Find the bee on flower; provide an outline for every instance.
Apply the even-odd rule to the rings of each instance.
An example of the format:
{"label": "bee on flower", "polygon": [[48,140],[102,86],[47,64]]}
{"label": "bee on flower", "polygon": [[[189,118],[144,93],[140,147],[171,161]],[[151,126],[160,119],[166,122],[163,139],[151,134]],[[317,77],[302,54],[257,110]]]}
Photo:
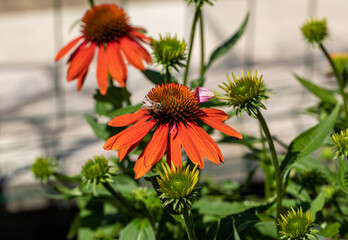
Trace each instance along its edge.
{"label": "bee on flower", "polygon": [[116,117],[109,122],[109,126],[114,127],[122,127],[132,125],[123,131],[109,138],[104,145],[104,150],[118,150],[118,155],[120,161],[136,147],[148,133],[153,133],[151,139],[137,160],[135,166],[135,178],[139,178],[146,174],[163,156],[166,151],[168,163],[173,162],[176,167],[182,164],[181,148],[183,147],[190,160],[200,168],[204,168],[204,157],[217,164],[224,161],[221,151],[218,146],[210,136],[198,125],[197,120],[200,120],[214,128],[228,135],[241,139],[243,137],[236,130],[223,123],[229,117],[226,113],[217,109],[201,109],[198,104],[208,100],[215,95],[209,90],[204,88],[197,88],[194,92],[186,86],[175,83],[169,83],[156,86],[147,94],[143,102],[143,107],[135,113],[128,114]]}

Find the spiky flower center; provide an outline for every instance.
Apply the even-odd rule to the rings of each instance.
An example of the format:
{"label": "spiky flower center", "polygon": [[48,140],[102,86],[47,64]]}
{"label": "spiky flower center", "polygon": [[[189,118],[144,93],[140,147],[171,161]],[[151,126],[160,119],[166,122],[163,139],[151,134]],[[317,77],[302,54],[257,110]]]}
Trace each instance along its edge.
{"label": "spiky flower center", "polygon": [[129,20],[124,10],[116,5],[110,4],[104,4],[102,5],[96,6],[88,10],[85,14],[82,20],[82,31],[89,42],[90,41],[99,44],[110,41],[115,40],[127,34],[130,29],[130,25],[128,23]]}
{"label": "spiky flower center", "polygon": [[192,90],[184,85],[180,85],[175,83],[169,83],[156,86],[148,93],[144,100],[144,104],[143,108],[147,109],[149,113],[153,118],[162,123],[177,123],[181,122],[185,123],[187,121],[194,120],[199,109],[198,103],[197,99]]}

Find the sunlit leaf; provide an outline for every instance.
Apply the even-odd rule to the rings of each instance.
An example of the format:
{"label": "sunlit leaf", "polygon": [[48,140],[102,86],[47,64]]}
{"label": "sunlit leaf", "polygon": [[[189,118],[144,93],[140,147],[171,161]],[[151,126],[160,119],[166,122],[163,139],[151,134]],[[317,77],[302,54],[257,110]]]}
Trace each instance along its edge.
{"label": "sunlit leaf", "polygon": [[151,224],[148,219],[137,219],[139,218],[135,219],[126,226],[121,232],[119,240],[156,240],[155,233]]}

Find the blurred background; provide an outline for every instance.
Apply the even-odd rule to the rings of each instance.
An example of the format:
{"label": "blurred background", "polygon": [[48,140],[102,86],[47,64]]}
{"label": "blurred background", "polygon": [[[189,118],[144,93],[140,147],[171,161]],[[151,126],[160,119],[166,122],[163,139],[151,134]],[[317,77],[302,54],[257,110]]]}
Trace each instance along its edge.
{"label": "blurred background", "polygon": [[[92,97],[97,87],[95,79],[95,61],[91,67],[83,88],[80,92],[76,91],[76,81],[66,83],[66,58],[58,63],[54,63],[54,56],[59,49],[79,34],[79,24],[75,24],[89,7],[87,0],[0,0],[0,239],[47,239],[45,233],[50,233],[51,239],[65,239],[71,219],[75,212],[73,204],[46,198],[30,171],[31,165],[38,156],[52,156],[57,158],[62,171],[71,174],[77,174],[87,159],[100,154],[110,156],[116,153],[103,151],[104,142],[95,137],[93,132],[85,120],[83,113],[94,113],[94,101]],[[219,91],[217,85],[226,80],[226,73],[239,74],[241,69],[257,69],[272,92],[272,96],[266,103],[268,111],[264,113],[272,133],[285,143],[289,143],[297,134],[315,124],[316,120],[300,113],[307,107],[313,104],[313,99],[300,85],[294,77],[294,73],[328,87],[335,82],[326,77],[329,67],[321,52],[307,45],[302,38],[299,28],[309,16],[327,17],[330,37],[326,44],[331,53],[348,51],[348,2],[344,0],[282,0],[218,0],[213,2],[214,6],[205,6],[204,11],[206,46],[207,56],[219,45],[230,37],[238,28],[249,11],[250,17],[245,34],[231,51],[215,63],[207,73],[207,87],[215,91]],[[108,1],[96,0],[96,4],[105,3],[115,3],[121,5],[129,15],[131,24],[145,27],[148,31],[148,35],[158,39],[159,34],[171,33],[188,40],[194,9],[188,7],[184,0],[138,0]],[[248,169],[252,168],[255,163],[241,159],[246,150],[237,146],[227,147],[222,144],[221,148],[225,158],[224,168],[208,163],[202,174],[207,178],[244,180]],[[143,97],[151,88],[152,84],[133,68],[129,68],[127,88],[132,94],[132,103],[141,102]],[[242,133],[259,135],[258,123],[246,115],[228,120],[228,124]],[[198,48],[194,51],[190,79],[197,79],[199,53]]]}

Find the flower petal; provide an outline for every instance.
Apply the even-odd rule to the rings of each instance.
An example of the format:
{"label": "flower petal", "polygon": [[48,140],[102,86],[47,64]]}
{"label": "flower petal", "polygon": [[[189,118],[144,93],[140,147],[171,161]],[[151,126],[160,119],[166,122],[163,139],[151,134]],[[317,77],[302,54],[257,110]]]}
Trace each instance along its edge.
{"label": "flower petal", "polygon": [[145,117],[143,118],[142,118],[137,122],[128,128],[114,136],[108,139],[105,144],[104,147],[105,150],[118,150],[132,145],[140,140],[145,137],[146,134],[153,128],[156,123],[156,120],[152,119],[150,121],[146,121],[151,117]]}
{"label": "flower petal", "polygon": [[112,119],[108,124],[109,126],[116,127],[120,127],[127,126],[137,121],[141,118],[144,117],[142,116],[148,112],[145,109],[141,108],[136,113],[132,113],[119,116]]}
{"label": "flower petal", "polygon": [[218,109],[209,108],[207,109],[202,109],[200,110],[204,113],[202,114],[207,117],[215,120],[218,121],[222,122],[228,119],[228,115],[223,111]]}
{"label": "flower petal", "polygon": [[195,95],[199,103],[200,102],[204,102],[208,101],[216,95],[213,94],[215,93],[210,90],[206,88],[202,87],[197,87],[194,92]]}
{"label": "flower petal", "polygon": [[99,45],[98,55],[97,64],[97,81],[99,86],[99,90],[102,95],[104,95],[107,93],[108,77],[108,73],[106,57],[106,56],[103,44]]}
{"label": "flower petal", "polygon": [[183,164],[182,163],[181,144],[181,141],[178,132],[177,128],[176,127],[172,129],[170,135],[169,134],[169,139],[167,153],[167,162],[170,167],[171,165],[172,161],[176,167]]}
{"label": "flower petal", "polygon": [[140,157],[143,155],[140,155],[140,156],[136,162],[134,168],[135,175],[135,179],[137,179],[145,175],[152,167],[153,166],[147,165],[146,167],[145,162],[145,158]]}
{"label": "flower petal", "polygon": [[120,45],[120,47],[122,51],[126,57],[128,62],[133,66],[140,70],[145,70],[145,68],[142,62],[142,60],[139,54],[136,50],[136,45],[135,47],[134,39],[132,42],[129,38],[125,37],[123,37],[119,39]]}
{"label": "flower petal", "polygon": [[106,50],[108,68],[109,72],[113,79],[114,79],[118,82],[121,87],[125,87],[126,83],[127,75],[127,67],[121,55],[119,44],[120,43],[114,42],[116,41],[112,41],[107,44],[107,52]]}
{"label": "flower petal", "polygon": [[88,71],[88,65],[83,72],[77,77],[77,89],[79,92],[82,88],[82,86],[83,84]]}
{"label": "flower petal", "polygon": [[80,41],[83,36],[79,36],[81,37],[78,37],[71,41],[66,45],[62,48],[61,48],[55,57],[55,61],[58,61],[60,59],[68,52]]}
{"label": "flower petal", "polygon": [[142,59],[146,61],[148,63],[146,64],[151,64],[152,60],[152,59],[150,55],[145,48],[136,41],[134,39],[130,38],[129,38],[132,43],[134,44],[136,52],[138,53],[138,55],[142,57]]}
{"label": "flower petal", "polygon": [[132,145],[129,146],[125,148],[119,149],[118,153],[119,161],[120,163],[123,159],[123,158],[133,150],[134,150],[134,149],[142,140],[142,139]]}
{"label": "flower petal", "polygon": [[145,35],[138,31],[136,30],[140,30],[144,31],[144,29],[138,28],[134,28],[134,27],[132,28],[134,29],[129,32],[138,38],[146,43],[151,44],[151,38],[146,36]]}
{"label": "flower petal", "polygon": [[75,79],[82,74],[89,65],[93,58],[94,52],[96,47],[96,43],[90,43],[92,44],[88,47],[81,48],[81,49],[71,61],[68,71],[67,80],[69,81]]}
{"label": "flower petal", "polygon": [[200,150],[199,146],[196,145],[196,144],[191,137],[190,134],[187,130],[186,126],[182,124],[177,124],[178,126],[178,133],[183,147],[189,158],[194,164],[198,164],[201,169],[204,168],[204,159],[203,155]]}
{"label": "flower petal", "polygon": [[242,135],[239,133],[234,129],[219,121],[217,121],[212,118],[211,118],[204,116],[200,116],[200,120],[201,118],[205,123],[218,130],[226,134],[237,138],[242,139]]}

